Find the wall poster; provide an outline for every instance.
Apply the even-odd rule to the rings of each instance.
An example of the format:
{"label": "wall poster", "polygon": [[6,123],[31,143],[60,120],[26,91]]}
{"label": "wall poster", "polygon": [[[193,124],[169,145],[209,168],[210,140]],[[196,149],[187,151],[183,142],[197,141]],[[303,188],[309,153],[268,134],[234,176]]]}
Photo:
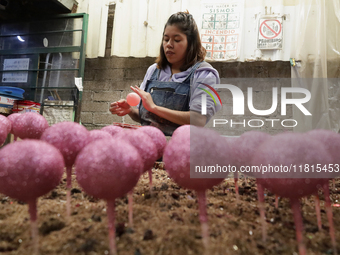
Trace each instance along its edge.
{"label": "wall poster", "polygon": [[257,48],[260,49],[282,49],[283,34],[282,19],[283,18],[261,18],[259,21],[259,28],[258,39]]}

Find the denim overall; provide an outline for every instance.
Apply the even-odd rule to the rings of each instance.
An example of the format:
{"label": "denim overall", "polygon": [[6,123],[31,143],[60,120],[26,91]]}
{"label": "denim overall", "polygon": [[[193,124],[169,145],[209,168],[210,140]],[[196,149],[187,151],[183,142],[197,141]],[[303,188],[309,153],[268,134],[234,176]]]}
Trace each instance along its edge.
{"label": "denim overall", "polygon": [[[170,82],[158,81],[160,71],[157,67],[156,69],[146,84],[145,91],[151,94],[154,103],[159,106],[167,108],[172,110],[183,111],[189,111],[190,89],[190,85],[193,78],[195,72],[202,62],[197,62],[192,68],[190,72],[183,82]],[[169,121],[154,114],[150,112],[145,109],[142,102],[139,107],[139,113],[141,121],[141,125],[149,125],[154,126],[158,128],[166,135],[171,136],[175,129],[179,127],[180,125]]]}

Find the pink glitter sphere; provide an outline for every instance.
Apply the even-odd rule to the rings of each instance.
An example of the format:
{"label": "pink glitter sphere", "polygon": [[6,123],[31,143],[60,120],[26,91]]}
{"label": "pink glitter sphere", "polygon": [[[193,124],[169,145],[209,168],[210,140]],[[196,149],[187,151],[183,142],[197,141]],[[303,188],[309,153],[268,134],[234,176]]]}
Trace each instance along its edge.
{"label": "pink glitter sphere", "polygon": [[[209,189],[222,182],[225,177],[218,176],[217,174],[212,176],[212,175],[202,172],[196,172],[196,167],[203,169],[208,166],[224,165],[225,159],[229,155],[231,150],[226,145],[225,140],[217,133],[209,129],[186,125],[180,127],[175,131],[176,133],[169,142],[164,151],[163,158],[166,170],[171,178],[178,184],[184,188],[191,189],[198,191]],[[194,179],[189,176],[191,172],[195,177]]]}
{"label": "pink glitter sphere", "polygon": [[[340,164],[340,135],[334,131],[322,129],[315,129],[317,130],[312,130],[306,133],[307,136],[309,136],[309,139],[315,140],[320,142],[325,148],[329,154],[332,158],[332,160],[333,168],[336,170],[336,166]],[[340,171],[328,171],[326,172],[324,171],[322,175],[324,177],[334,178],[340,175]]]}
{"label": "pink glitter sphere", "polygon": [[[284,168],[288,171],[273,171],[264,173],[258,180],[261,184],[272,192],[282,197],[297,198],[309,195],[314,193],[320,188],[323,183],[328,181],[322,173],[312,172],[312,166],[315,171],[318,164],[327,165],[332,162],[332,159],[324,146],[317,141],[310,139],[306,134],[290,133],[289,132],[276,135],[271,138],[266,140],[253,155],[252,162],[252,166],[271,166],[277,169]],[[306,165],[310,171],[300,171],[300,166],[304,168]]]}
{"label": "pink glitter sphere", "polygon": [[7,136],[10,132],[12,127],[10,120],[4,116],[0,114],[0,146],[2,146],[5,142],[7,138]]}
{"label": "pink glitter sphere", "polygon": [[41,139],[53,145],[60,150],[64,158],[66,166],[72,166],[78,153],[88,144],[89,140],[89,131],[83,126],[77,123],[73,122],[61,122],[53,125],[46,130],[41,137]]}
{"label": "pink glitter sphere", "polygon": [[53,125],[44,132],[41,139],[51,144],[57,148],[62,154],[64,158],[66,169],[66,185],[67,189],[66,200],[66,204],[67,216],[70,217],[71,215],[71,199],[72,177],[72,167],[78,154],[90,141],[89,135],[89,131],[83,126],[75,122],[61,122]]}
{"label": "pink glitter sphere", "polygon": [[2,146],[5,142],[8,134],[7,131],[7,127],[4,125],[6,124],[0,123],[0,146]]}
{"label": "pink glitter sphere", "polygon": [[10,120],[6,117],[0,114],[0,124],[2,124],[1,127],[4,128],[5,128],[6,133],[9,134],[11,130],[12,126],[12,124]]}
{"label": "pink glitter sphere", "polygon": [[332,162],[332,158],[324,145],[316,140],[311,139],[311,135],[287,132],[275,136],[265,141],[253,155],[252,165],[263,168],[263,166],[268,167],[267,171],[272,167],[270,172],[264,172],[261,178],[257,177],[258,190],[261,194],[259,196],[259,202],[261,198],[260,210],[261,220],[263,225],[264,221],[263,202],[264,204],[263,188],[266,188],[278,196],[289,198],[293,212],[296,233],[296,237],[298,244],[299,254],[306,254],[306,249],[304,244],[302,235],[303,227],[299,198],[313,194],[317,194],[319,189],[323,188],[325,195],[327,216],[329,221],[331,238],[334,249],[336,250],[334,231],[330,201],[329,196],[328,178],[322,172],[318,172],[318,168],[322,169],[325,166],[329,166]]}
{"label": "pink glitter sphere", "polygon": [[[242,167],[251,166],[251,162],[253,155],[258,149],[262,143],[272,137],[268,134],[260,131],[249,131],[244,133],[238,138],[231,138],[229,139],[234,139],[233,141],[233,145],[234,149],[233,152],[238,170]],[[250,172],[245,173],[250,176],[256,177],[262,173]]]}
{"label": "pink glitter sphere", "polygon": [[148,135],[143,132],[139,132],[136,130],[124,130],[124,132],[119,132],[121,133],[116,134],[114,138],[121,139],[128,142],[137,149],[142,159],[144,172],[148,171],[148,170],[152,169],[154,163],[157,159],[157,151],[156,146],[153,141]]}
{"label": "pink glitter sphere", "polygon": [[186,133],[190,133],[190,131],[191,125],[183,125],[179,127],[173,132],[172,137],[173,138],[177,136],[177,134],[183,133],[188,134]]}
{"label": "pink glitter sphere", "polygon": [[106,126],[101,129],[103,131],[107,132],[113,136],[118,133],[124,131],[124,128],[118,126],[112,125],[108,125],[110,126]]}
{"label": "pink glitter sphere", "polygon": [[[225,177],[221,177],[217,175],[213,176],[206,169],[210,166],[220,165],[222,167],[224,162],[223,157],[231,158],[230,151],[230,147],[227,147],[225,139],[215,132],[209,129],[192,126],[188,127],[187,125],[179,127],[175,130],[174,135],[166,147],[163,155],[163,159],[167,173],[176,183],[184,188],[195,190],[197,194],[199,213],[199,219],[201,224],[202,236],[202,242],[205,248],[208,248],[209,244],[209,230],[206,206],[206,190],[209,189],[223,181]],[[197,167],[199,168],[197,172]]]}
{"label": "pink glitter sphere", "polygon": [[19,113],[13,113],[11,114],[6,118],[11,122],[11,129],[10,133],[14,134],[13,133],[13,126],[16,121],[16,119],[20,116],[22,115]]}
{"label": "pink glitter sphere", "polygon": [[152,139],[156,146],[157,150],[157,159],[159,159],[163,155],[165,147],[166,147],[167,143],[166,137],[165,137],[164,133],[157,128],[152,126],[143,126],[139,128],[138,127],[137,131],[141,131],[145,133],[150,136],[151,140]]}
{"label": "pink glitter sphere", "polygon": [[108,139],[112,138],[112,135],[111,135],[107,132],[99,130],[92,130],[90,131],[89,132],[89,142],[93,142],[101,139]]}
{"label": "pink glitter sphere", "polygon": [[9,144],[0,150],[0,192],[19,200],[27,202],[37,198],[45,194],[50,191],[58,185],[62,177],[64,170],[64,162],[61,154],[54,146],[42,141],[29,139]]}
{"label": "pink glitter sphere", "polygon": [[238,163],[242,165],[249,165],[254,152],[256,152],[260,145],[266,140],[271,137],[269,134],[259,131],[249,131],[242,134],[236,142],[235,140],[235,154],[234,154],[237,158]]}
{"label": "pink glitter sphere", "polygon": [[22,115],[16,118],[14,123],[13,124],[13,132],[14,136],[16,136],[22,139],[30,138],[31,139],[40,139],[40,138],[42,134],[49,126],[49,125],[46,119],[41,115],[37,113],[31,112],[27,112],[22,114],[20,114]]}
{"label": "pink glitter sphere", "polygon": [[96,141],[85,147],[78,155],[75,163],[76,173],[76,177],[79,184],[85,191],[87,193],[95,197],[108,200],[112,200],[122,196],[131,190],[137,183],[142,172],[142,161],[138,151],[129,142],[119,139],[111,138],[109,139]]}

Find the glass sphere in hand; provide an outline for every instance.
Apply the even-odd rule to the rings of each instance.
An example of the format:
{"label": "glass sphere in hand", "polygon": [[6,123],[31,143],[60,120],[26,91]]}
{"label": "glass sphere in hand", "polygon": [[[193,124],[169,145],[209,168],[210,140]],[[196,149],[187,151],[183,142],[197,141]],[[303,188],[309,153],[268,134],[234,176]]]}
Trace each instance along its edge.
{"label": "glass sphere in hand", "polygon": [[126,98],[127,102],[130,106],[137,106],[139,104],[140,100],[140,98],[138,94],[134,92],[132,92],[128,94]]}

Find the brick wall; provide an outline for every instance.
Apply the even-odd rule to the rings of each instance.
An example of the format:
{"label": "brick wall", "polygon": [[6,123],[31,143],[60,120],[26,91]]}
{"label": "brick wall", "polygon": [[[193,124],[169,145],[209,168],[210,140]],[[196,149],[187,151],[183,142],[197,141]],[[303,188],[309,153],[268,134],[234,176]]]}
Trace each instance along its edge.
{"label": "brick wall", "polygon": [[103,57],[105,58],[86,59],[85,68],[84,86],[82,106],[81,117],[81,121],[89,130],[94,129],[98,129],[104,126],[117,122],[136,124],[131,120],[129,116],[123,117],[114,116],[109,111],[109,105],[113,102],[126,97],[127,94],[131,92],[130,86],[139,85],[142,81],[148,67],[154,62],[155,58],[131,58],[109,57]]}

